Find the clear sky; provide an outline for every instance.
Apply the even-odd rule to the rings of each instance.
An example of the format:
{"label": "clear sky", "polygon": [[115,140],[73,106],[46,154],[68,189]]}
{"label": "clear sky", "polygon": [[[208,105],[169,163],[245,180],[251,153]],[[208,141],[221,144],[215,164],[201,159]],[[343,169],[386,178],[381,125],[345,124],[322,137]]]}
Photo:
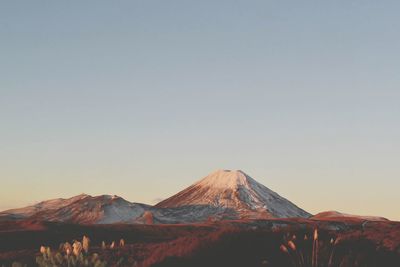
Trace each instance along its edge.
{"label": "clear sky", "polygon": [[151,203],[175,193],[216,169],[241,169],[260,182],[312,213],[328,210],[367,215],[379,215],[400,221],[400,49],[400,1],[265,1],[34,1],[10,1],[0,2],[0,209],[23,206],[40,200],[58,197],[69,197],[83,192],[91,194],[117,194],[131,201]]}

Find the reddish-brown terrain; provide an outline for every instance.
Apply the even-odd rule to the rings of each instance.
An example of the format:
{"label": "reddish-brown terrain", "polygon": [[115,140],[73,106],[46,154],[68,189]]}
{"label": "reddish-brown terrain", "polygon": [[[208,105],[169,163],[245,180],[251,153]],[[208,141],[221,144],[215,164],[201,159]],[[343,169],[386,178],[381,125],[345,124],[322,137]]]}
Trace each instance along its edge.
{"label": "reddish-brown terrain", "polygon": [[[358,218],[347,217],[321,220],[311,219],[284,219],[227,221],[214,223],[185,225],[83,225],[59,223],[49,223],[30,221],[0,222],[0,262],[6,266],[15,261],[23,262],[35,267],[35,257],[39,255],[39,246],[44,245],[57,249],[60,243],[74,240],[86,235],[92,240],[91,251],[97,252],[112,266],[116,258],[120,260],[122,266],[280,266],[311,266],[313,235],[316,228],[318,235],[318,266],[400,266],[400,223],[388,221],[368,221]],[[122,238],[126,241],[126,246],[119,248],[102,250],[100,246],[102,241],[109,243]],[[291,251],[288,241],[295,243],[296,251]],[[288,248],[287,252],[280,250],[281,244]]]}

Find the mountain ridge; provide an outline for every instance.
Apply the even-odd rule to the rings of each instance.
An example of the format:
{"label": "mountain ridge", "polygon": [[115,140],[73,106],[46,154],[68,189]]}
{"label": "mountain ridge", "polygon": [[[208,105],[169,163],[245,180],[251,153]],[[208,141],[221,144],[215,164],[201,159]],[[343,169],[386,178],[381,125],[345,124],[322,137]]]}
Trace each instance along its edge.
{"label": "mountain ridge", "polygon": [[0,218],[29,219],[89,224],[128,223],[158,223],[162,224],[179,223],[192,223],[219,220],[246,219],[257,219],[299,217],[307,218],[311,215],[283,197],[259,183],[241,170],[217,170],[196,182],[187,188],[153,206],[145,204],[130,202],[116,195],[106,195],[94,196],[82,194],[66,199],[60,198],[44,201],[23,208],[7,210],[0,213]]}

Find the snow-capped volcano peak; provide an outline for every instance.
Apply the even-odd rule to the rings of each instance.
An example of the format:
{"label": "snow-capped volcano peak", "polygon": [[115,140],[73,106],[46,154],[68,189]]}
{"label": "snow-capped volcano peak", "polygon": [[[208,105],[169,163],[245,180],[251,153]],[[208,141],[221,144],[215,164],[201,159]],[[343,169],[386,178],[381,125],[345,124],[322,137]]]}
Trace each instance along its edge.
{"label": "snow-capped volcano peak", "polygon": [[175,195],[157,204],[156,207],[168,208],[188,206],[209,206],[222,208],[236,213],[241,217],[246,217],[249,213],[253,217],[308,217],[309,214],[292,203],[261,184],[242,171],[238,170],[219,170],[214,172],[187,188]]}
{"label": "snow-capped volcano peak", "polygon": [[240,170],[217,170],[206,177],[200,180],[197,184],[203,186],[211,187],[216,188],[225,189],[229,188],[234,189],[238,188],[240,185],[244,185],[248,184],[248,180],[250,177]]}

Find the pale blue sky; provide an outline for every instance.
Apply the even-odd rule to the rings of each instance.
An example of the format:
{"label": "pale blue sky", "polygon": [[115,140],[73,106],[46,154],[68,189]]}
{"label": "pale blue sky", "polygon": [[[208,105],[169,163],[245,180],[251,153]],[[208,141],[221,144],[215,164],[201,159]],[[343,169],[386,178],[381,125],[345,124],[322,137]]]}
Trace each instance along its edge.
{"label": "pale blue sky", "polygon": [[400,75],[400,25],[398,1],[97,1],[1,1],[0,10],[0,209],[26,205],[39,200],[57,197],[67,197],[84,192],[91,194],[118,194],[131,201],[151,203],[156,199],[169,196],[216,169],[241,169],[257,180],[312,213],[332,209],[350,213],[379,215],[399,220],[400,186]]}

